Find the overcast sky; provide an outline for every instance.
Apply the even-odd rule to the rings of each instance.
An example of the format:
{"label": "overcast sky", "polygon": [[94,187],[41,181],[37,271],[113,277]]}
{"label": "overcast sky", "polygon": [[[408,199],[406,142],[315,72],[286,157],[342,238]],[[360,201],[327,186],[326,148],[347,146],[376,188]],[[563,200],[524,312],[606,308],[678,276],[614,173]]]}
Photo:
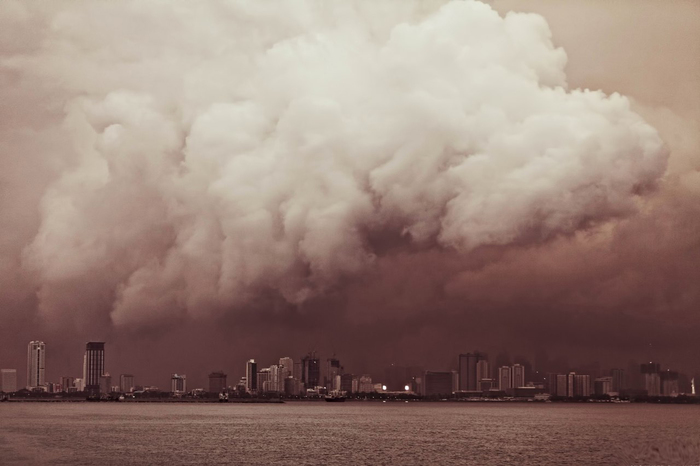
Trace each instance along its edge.
{"label": "overcast sky", "polygon": [[457,353],[476,349],[531,358],[539,351],[576,366],[598,361],[604,368],[652,358],[669,367],[696,373],[700,316],[700,9],[698,2],[607,1],[381,2],[121,2],[81,1],[41,2],[6,0],[0,3],[0,367],[18,368],[23,381],[27,342],[39,338],[47,343],[47,379],[80,375],[85,341],[105,340],[108,372],[136,374],[137,382],[165,386],[171,372],[187,373],[192,387],[203,385],[207,372],[222,369],[237,381],[250,357],[265,365],[315,349],[325,358],[335,353],[349,372],[380,372],[389,362],[444,370],[455,366]]}

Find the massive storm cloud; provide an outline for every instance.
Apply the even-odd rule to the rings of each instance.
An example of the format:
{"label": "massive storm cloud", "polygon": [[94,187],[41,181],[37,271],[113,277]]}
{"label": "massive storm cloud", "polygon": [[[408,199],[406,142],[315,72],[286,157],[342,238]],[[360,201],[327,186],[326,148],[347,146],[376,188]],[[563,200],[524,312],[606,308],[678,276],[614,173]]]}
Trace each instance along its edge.
{"label": "massive storm cloud", "polygon": [[15,115],[4,128],[3,166],[23,179],[4,185],[3,209],[22,201],[35,202],[38,219],[19,257],[3,264],[5,271],[25,276],[37,291],[39,315],[47,321],[85,318],[95,312],[109,312],[115,326],[151,326],[174,316],[200,318],[243,310],[262,295],[276,295],[295,305],[330,292],[351,277],[376,271],[385,251],[381,237],[399,238],[408,254],[436,250],[459,258],[483,246],[538,245],[635,213],[666,170],[668,152],[656,130],[634,112],[625,96],[567,87],[565,50],[553,46],[549,26],[540,15],[498,12],[477,1],[455,1],[433,7],[414,2],[296,2],[167,3],[161,2],[59,2],[51,5],[3,1],[3,21],[11,27],[3,39],[4,98]]}

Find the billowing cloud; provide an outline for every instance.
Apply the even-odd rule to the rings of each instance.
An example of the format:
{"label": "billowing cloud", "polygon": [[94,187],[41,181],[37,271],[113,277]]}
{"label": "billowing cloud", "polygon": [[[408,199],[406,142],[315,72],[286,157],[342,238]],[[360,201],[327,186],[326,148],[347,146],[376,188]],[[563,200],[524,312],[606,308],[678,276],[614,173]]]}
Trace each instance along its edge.
{"label": "billowing cloud", "polygon": [[[402,238],[416,250],[438,249],[464,255],[482,246],[533,245],[633,214],[666,170],[667,151],[657,132],[632,110],[629,100],[621,95],[567,88],[566,53],[552,44],[548,24],[539,15],[512,13],[501,16],[482,2],[457,0],[435,8],[416,2],[347,3],[343,6],[312,2],[165,3],[155,2],[65,2],[50,6],[11,2],[3,3],[3,21],[24,40],[4,49],[0,65],[11,89],[35,96],[34,132],[23,125],[5,127],[3,137],[26,147],[40,135],[29,159],[40,166],[37,227],[21,255],[21,268],[37,289],[40,314],[48,320],[89,319],[91,314],[109,312],[114,325],[152,325],[177,316],[203,317],[243,308],[272,291],[294,305],[325,293],[347,278],[375,271],[384,251],[374,241],[383,234]],[[19,31],[31,24],[39,33],[32,37]],[[449,287],[472,281],[463,275]]]}

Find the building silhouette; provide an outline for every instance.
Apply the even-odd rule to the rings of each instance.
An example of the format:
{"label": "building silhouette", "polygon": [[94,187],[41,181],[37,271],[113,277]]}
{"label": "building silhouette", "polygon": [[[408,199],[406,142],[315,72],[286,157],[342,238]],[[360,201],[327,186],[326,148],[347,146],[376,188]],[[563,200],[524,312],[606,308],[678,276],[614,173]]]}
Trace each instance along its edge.
{"label": "building silhouette", "polygon": [[0,392],[8,393],[12,393],[17,391],[17,373],[16,369],[0,369]]}
{"label": "building silhouette", "polygon": [[100,378],[105,372],[105,357],[104,342],[88,342],[86,345],[86,350],[84,358],[84,376],[85,390],[90,397],[98,396],[100,392]]}
{"label": "building silhouette", "polygon": [[640,371],[643,378],[644,388],[647,392],[647,396],[661,396],[661,391],[660,364],[651,362],[648,364],[640,364]]}
{"label": "building silhouette", "polygon": [[45,344],[41,341],[31,341],[28,345],[27,374],[27,388],[31,389],[45,386]]}
{"label": "building silhouette", "polygon": [[498,369],[498,390],[504,391],[508,389],[513,388],[513,374],[512,367],[508,366],[503,366]]}
{"label": "building silhouette", "polygon": [[[459,356],[458,370],[459,376],[458,389],[462,391],[475,391],[479,389],[479,373],[477,370],[478,363],[486,360],[486,355],[477,351],[473,353],[461,354]],[[486,362],[486,370],[488,373],[488,363]],[[484,366],[482,364],[482,372]]]}
{"label": "building silhouette", "polygon": [[254,359],[251,359],[246,362],[246,391],[251,392],[256,392],[258,388],[258,377],[257,364]]}
{"label": "building silhouette", "polygon": [[438,372],[426,371],[424,377],[424,389],[423,391],[425,396],[450,396],[453,392],[453,372]]}
{"label": "building silhouette", "polygon": [[186,388],[186,375],[182,374],[175,374],[177,373],[171,375],[171,392],[175,394],[181,394],[186,393],[187,389]]}
{"label": "building silhouette", "polygon": [[121,374],[119,382],[120,391],[123,393],[128,393],[133,391],[134,387],[134,376],[131,374]]}
{"label": "building silhouette", "polygon": [[302,382],[305,384],[306,388],[313,388],[320,385],[320,363],[314,352],[302,358]]}

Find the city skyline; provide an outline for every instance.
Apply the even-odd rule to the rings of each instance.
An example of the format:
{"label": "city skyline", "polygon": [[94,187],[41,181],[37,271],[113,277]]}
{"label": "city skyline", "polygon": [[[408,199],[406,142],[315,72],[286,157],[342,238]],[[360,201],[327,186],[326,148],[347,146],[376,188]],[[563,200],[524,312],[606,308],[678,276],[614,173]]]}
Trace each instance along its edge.
{"label": "city skyline", "polygon": [[[407,391],[424,395],[439,394],[438,387],[443,391],[449,374],[451,393],[484,393],[496,390],[502,392],[516,389],[516,394],[535,393],[521,389],[532,388],[554,396],[588,396],[600,393],[620,393],[621,389],[644,392],[651,396],[677,396],[684,393],[694,394],[694,374],[685,374],[666,366],[663,371],[659,362],[637,363],[630,361],[627,368],[594,365],[575,367],[563,367],[561,361],[543,361],[543,353],[539,354],[534,363],[522,357],[510,359],[506,353],[499,353],[494,359],[482,350],[458,354],[455,363],[450,370],[440,372],[434,367],[412,367],[390,364],[381,375],[346,370],[335,353],[326,359],[325,370],[315,350],[295,359],[288,356],[281,357],[269,367],[259,366],[255,359],[246,360],[239,383],[235,370],[230,376],[223,370],[208,373],[209,383],[194,387],[200,380],[188,376],[182,372],[172,372],[169,376],[169,384],[161,386],[146,383],[155,378],[162,378],[163,374],[144,374],[139,377],[131,373],[121,373],[113,380],[105,364],[105,342],[87,342],[85,346],[82,377],[62,375],[59,383],[48,380],[37,387],[28,376],[26,388],[30,390],[59,391],[85,391],[87,398],[97,398],[100,393],[131,392],[136,387],[144,387],[181,395],[197,390],[220,392],[227,387],[241,386],[247,393],[301,393],[305,390],[320,388],[331,391],[358,391],[360,387],[382,387],[382,391],[396,392]],[[44,359],[47,345],[40,341],[31,341],[28,346],[27,367],[33,370],[33,362]],[[2,368],[2,386],[16,386],[17,369]],[[295,380],[296,385],[288,385],[287,378]]]}

